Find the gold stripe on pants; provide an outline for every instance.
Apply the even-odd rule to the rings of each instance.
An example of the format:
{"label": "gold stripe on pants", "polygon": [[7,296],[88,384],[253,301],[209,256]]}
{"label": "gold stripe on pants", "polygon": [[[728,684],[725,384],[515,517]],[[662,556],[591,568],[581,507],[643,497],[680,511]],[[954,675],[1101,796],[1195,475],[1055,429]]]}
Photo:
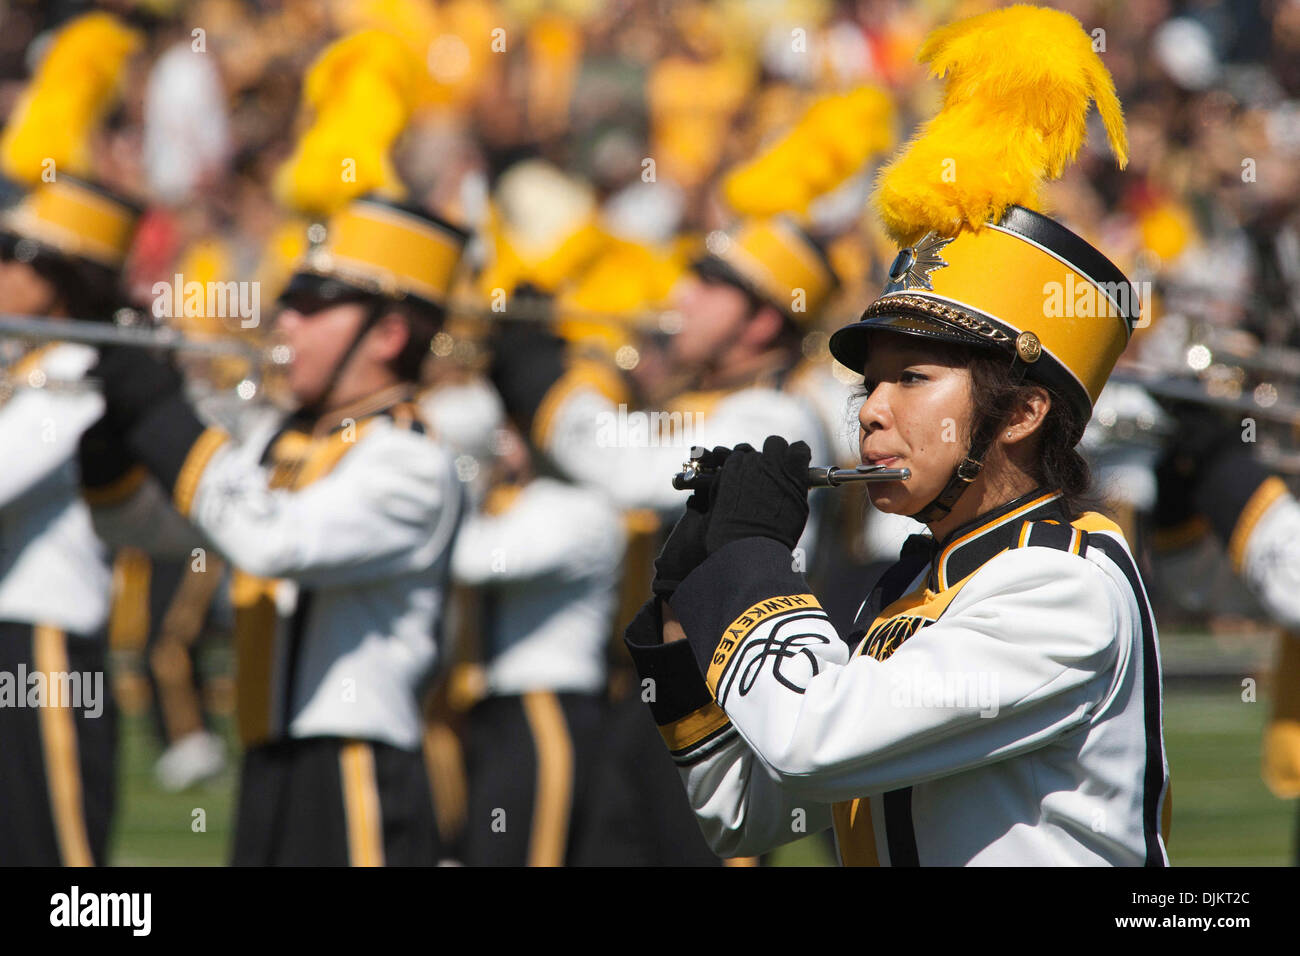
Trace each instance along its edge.
{"label": "gold stripe on pants", "polygon": [[[93,866],[86,824],[76,728],[71,702],[59,701],[57,707],[51,698],[40,709],[39,719],[51,811],[61,859],[65,866]],[[33,642],[35,668],[45,674],[47,689],[58,686],[53,674],[69,672],[66,636],[61,629],[45,625],[35,625]]]}
{"label": "gold stripe on pants", "polygon": [[573,782],[573,750],[564,715],[557,696],[551,692],[531,692],[523,694],[523,708],[533,737],[537,763],[537,777],[528,860],[528,866],[560,866],[564,865]]}
{"label": "gold stripe on pants", "polygon": [[344,800],[344,808],[349,849],[349,861],[352,866],[384,866],[381,810],[375,770],[374,753],[370,744],[363,741],[346,741],[340,751],[340,766]]}

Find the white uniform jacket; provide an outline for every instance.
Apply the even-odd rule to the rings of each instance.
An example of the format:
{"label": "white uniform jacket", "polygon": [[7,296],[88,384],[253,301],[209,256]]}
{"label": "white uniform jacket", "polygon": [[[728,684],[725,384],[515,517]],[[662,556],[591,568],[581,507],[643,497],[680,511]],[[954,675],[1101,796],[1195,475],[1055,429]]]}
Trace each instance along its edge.
{"label": "white uniform jacket", "polygon": [[76,455],[81,434],[103,414],[104,400],[94,388],[61,389],[59,383],[79,382],[96,359],[95,349],[79,344],[56,344],[30,353],[13,372],[23,383],[0,409],[0,448],[4,448],[5,466],[0,471],[0,620],[53,626],[85,636],[98,632],[107,621],[111,578],[105,549],[94,533],[88,509],[81,496]]}
{"label": "white uniform jacket", "polygon": [[[420,692],[434,665],[449,578],[452,543],[460,519],[462,494],[449,453],[425,431],[404,387],[397,386],[332,415],[328,421],[274,425],[236,445],[222,429],[208,428],[187,450],[173,489],[173,504],[233,566],[232,599],[236,613],[236,656],[239,730],[246,746],[286,737],[336,736],[378,741],[409,750],[419,747],[421,736]],[[141,526],[149,503],[143,490],[98,523]]]}
{"label": "white uniform jacket", "polygon": [[692,572],[671,599],[688,640],[655,647],[658,606],[647,604],[627,635],[642,676],[656,679],[655,713],[707,838],[720,856],[753,855],[833,824],[843,863],[873,865],[1166,865],[1161,819],[1169,782],[1162,736],[1160,667],[1156,628],[1141,580],[1123,537],[1111,521],[1091,512],[1069,522],[1056,494],[1040,488],[957,529],[938,547],[928,535],[915,535],[865,603],[853,635],[838,636],[780,543],[761,537],[729,543]]}
{"label": "white uniform jacket", "polygon": [[454,581],[482,589],[485,613],[481,625],[479,653],[485,670],[486,693],[497,695],[543,690],[597,694],[605,691],[607,652],[617,606],[619,577],[626,536],[619,512],[602,497],[568,483],[541,476],[522,486],[500,486],[489,495],[484,510],[466,519],[457,537],[453,560]]}
{"label": "white uniform jacket", "polygon": [[1220,468],[1211,478],[1210,496],[1215,506],[1209,517],[1221,536],[1233,567],[1273,620],[1292,633],[1300,633],[1300,504],[1279,476],[1254,471],[1235,473]]}

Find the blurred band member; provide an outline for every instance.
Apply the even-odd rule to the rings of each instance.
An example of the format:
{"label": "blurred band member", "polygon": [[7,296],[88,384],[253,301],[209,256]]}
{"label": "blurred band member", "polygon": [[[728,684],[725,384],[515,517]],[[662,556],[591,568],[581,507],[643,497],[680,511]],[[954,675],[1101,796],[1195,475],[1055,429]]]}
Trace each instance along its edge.
{"label": "blurred band member", "polygon": [[[1300,796],[1300,503],[1280,476],[1269,472],[1256,458],[1251,444],[1243,442],[1240,426],[1230,418],[1210,408],[1176,404],[1172,408],[1177,425],[1157,472],[1159,493],[1154,520],[1165,540],[1183,541],[1211,530],[1233,569],[1281,631],[1272,688],[1272,710],[1263,741],[1263,779],[1275,795],[1285,800]],[[1295,851],[1300,860],[1300,836]]]}
{"label": "blurred band member", "polygon": [[468,865],[560,866],[570,862],[600,797],[593,787],[606,711],[607,649],[617,607],[619,572],[626,540],[620,513],[602,497],[555,478],[535,475],[526,443],[511,429],[500,433],[497,476],[479,512],[467,518],[457,539],[453,560],[454,580],[477,589],[475,680],[455,682],[478,698],[468,712],[465,755],[468,778],[468,813],[463,860]]}
{"label": "blurred band member", "polygon": [[[233,858],[235,864],[370,865],[435,863],[439,852],[430,787],[421,752],[420,691],[434,664],[461,496],[449,453],[425,428],[412,401],[422,361],[442,320],[444,299],[467,234],[425,213],[384,200],[363,197],[335,212],[284,292],[278,330],[294,353],[287,380],[300,409],[275,429],[237,444],[221,429],[204,426],[182,395],[180,374],[139,350],[108,350],[100,359],[108,412],[82,447],[88,471],[105,480],[138,460],[168,492],[173,505],[233,567],[239,731],[244,747]],[[128,501],[118,507],[115,520],[138,525],[144,517]]]}
{"label": "blurred band member", "polygon": [[[115,711],[106,672],[106,627],[111,579],[105,550],[95,535],[88,510],[79,493],[76,453],[79,436],[103,414],[105,401],[86,378],[96,359],[93,347],[53,341],[28,349],[8,371],[7,399],[0,406],[0,438],[9,461],[0,480],[0,745],[0,862],[10,865],[102,865],[114,800]],[[122,199],[66,175],[35,187],[3,217],[0,239],[0,313],[109,320],[120,304],[119,274],[135,229],[137,211]]]}

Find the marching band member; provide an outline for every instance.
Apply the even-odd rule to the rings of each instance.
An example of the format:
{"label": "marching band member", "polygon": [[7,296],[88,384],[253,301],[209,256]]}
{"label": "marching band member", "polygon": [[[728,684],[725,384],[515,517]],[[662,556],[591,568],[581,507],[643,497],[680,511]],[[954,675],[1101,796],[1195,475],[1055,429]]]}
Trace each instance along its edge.
{"label": "marching band member", "polygon": [[[757,852],[833,825],[844,864],[1168,864],[1161,818],[1169,810],[1156,628],[1140,573],[1116,524],[1074,505],[1088,474],[1075,449],[1094,402],[1137,322],[1136,299],[1119,269],[1075,234],[1031,209],[1044,179],[1058,174],[1084,141],[1088,103],[1095,99],[1118,161],[1125,163],[1125,129],[1111,79],[1076,20],[1058,11],[1018,6],[961,21],[932,33],[920,54],[947,83],[943,110],[882,175],[876,201],[890,232],[903,244],[885,293],[830,341],[839,362],[864,372],[866,395],[859,416],[862,461],[911,468],[911,478],[869,488],[878,510],[915,515],[930,531],[909,539],[898,562],[866,598],[853,634],[840,637],[789,560],[806,518],[807,447],[770,436],[760,453],[748,445],[716,452],[722,467],[707,495],[700,491],[659,558],[655,594],[626,634],[642,675],[660,688],[652,707],[709,841],[719,854]],[[1107,308],[1056,317],[1042,307],[1047,285],[1066,282],[1102,298]]]}
{"label": "marching band member", "polygon": [[[816,318],[835,284],[835,276],[817,244],[788,217],[746,221],[733,233],[714,233],[680,292],[681,330],[672,338],[670,365],[691,378],[695,387],[668,398],[661,416],[665,429],[651,422],[639,438],[629,412],[630,391],[611,368],[581,357],[566,364],[563,343],[553,335],[521,328],[502,336],[494,352],[492,376],[513,418],[555,465],[572,480],[594,487],[624,508],[646,510],[664,527],[678,519],[682,496],[653,477],[676,470],[692,444],[756,440],[777,426],[805,439],[821,454],[827,443],[819,417],[810,404],[782,388],[798,359],[802,325]],[[612,796],[602,801],[590,842],[578,854],[583,863],[677,865],[712,862],[696,834],[655,735],[633,695],[612,715],[601,789]],[[810,524],[798,562],[812,549],[815,531]]]}
{"label": "marching band member", "polygon": [[1211,530],[1231,565],[1271,619],[1281,627],[1273,678],[1271,716],[1265,730],[1262,752],[1262,771],[1265,784],[1282,800],[1300,796],[1300,504],[1279,475],[1270,473],[1256,458],[1237,425],[1225,423],[1219,414],[1206,409],[1174,406],[1176,429],[1157,473],[1161,495],[1157,515],[1167,535],[1176,539]]}
{"label": "marching band member", "polygon": [[[86,379],[96,357],[93,347],[56,341],[28,351],[8,372],[7,397],[0,406],[0,436],[9,457],[0,485],[0,670],[9,676],[28,674],[0,695],[0,861],[8,865],[103,865],[115,792],[115,708],[107,672],[106,634],[111,580],[106,551],[95,535],[89,512],[80,495],[76,457],[78,438],[104,411],[104,401]],[[90,141],[101,113],[112,103],[124,65],[141,38],[106,13],[73,20],[56,35],[0,141],[3,172],[28,190],[0,221],[0,312],[109,320],[126,299],[119,280],[140,213],[133,204],[90,181]],[[30,699],[38,675],[47,693],[43,699]]]}
{"label": "marching band member", "polygon": [[[4,670],[95,675],[105,690],[103,715],[88,720],[88,707],[0,708],[0,733],[15,746],[2,748],[13,761],[0,776],[0,855],[6,862],[42,865],[103,863],[114,792],[114,710],[107,686],[106,625],[111,581],[107,552],[95,534],[89,512],[80,495],[76,457],[78,438],[103,413],[104,403],[96,389],[81,386],[95,361],[95,349],[81,344],[53,342],[27,353],[9,372],[15,392],[0,409],[0,435],[13,457],[0,489],[0,609]],[[117,277],[139,213],[132,206],[88,184],[66,176],[37,188],[5,216],[0,283],[0,311],[30,315],[111,316],[121,303]]]}
{"label": "marching band member", "polygon": [[[104,423],[171,494],[173,504],[234,567],[239,732],[244,746],[233,861],[237,864],[436,863],[433,811],[420,745],[419,690],[433,667],[461,495],[449,453],[426,430],[411,400],[423,357],[441,319],[441,302],[467,236],[447,223],[392,202],[364,198],[336,213],[285,292],[278,327],[294,352],[288,383],[301,408],[276,430],[236,445],[223,430],[203,425],[183,397],[178,373],[139,350],[106,350],[98,365],[108,406]],[[138,526],[144,521],[130,500],[118,506],[118,521]],[[85,447],[102,475],[108,438]]]}
{"label": "marching band member", "polygon": [[[421,371],[468,235],[437,217],[378,194],[348,195],[380,181],[391,192],[386,147],[399,132],[412,88],[401,72],[418,70],[398,40],[372,31],[345,37],[323,52],[303,84],[317,116],[282,174],[283,193],[301,210],[333,207],[327,221],[310,227],[311,244],[281,297],[278,330],[294,353],[286,378],[299,409],[286,420],[238,443],[222,428],[204,425],[182,394],[180,373],[138,349],[103,349],[96,373],[104,380],[105,416],[82,446],[88,472],[103,480],[137,461],[151,472],[174,506],[234,569],[238,730],[244,747],[232,862],[239,864],[433,864],[439,857],[434,811],[421,746],[421,691],[434,668],[462,494],[449,451],[424,425],[413,400]],[[139,527],[143,503],[133,498],[119,505],[114,521]],[[356,182],[340,184],[336,148],[356,158]]]}
{"label": "marching band member", "polygon": [[807,440],[819,453],[827,446],[819,418],[807,402],[782,390],[782,381],[799,359],[800,327],[816,318],[836,279],[819,246],[790,218],[776,217],[745,222],[732,233],[714,232],[680,291],[681,330],[672,337],[670,361],[674,369],[689,376],[693,386],[669,399],[642,438],[637,431],[639,419],[629,421],[631,393],[613,369],[580,358],[566,364],[562,340],[533,330],[509,331],[494,353],[492,376],[509,410],[530,440],[574,480],[594,485],[623,507],[653,509],[672,520],[680,512],[680,495],[654,476],[677,470],[688,447],[759,439],[776,427]]}
{"label": "marching band member", "polygon": [[468,707],[465,756],[468,779],[468,813],[463,860],[467,865],[562,865],[571,860],[600,796],[594,787],[606,706],[607,652],[617,606],[625,537],[621,513],[603,498],[567,482],[534,473],[527,445],[513,429],[502,429],[495,478],[480,511],[466,518],[457,539],[452,563],[455,582],[478,590],[475,661],[452,679]]}

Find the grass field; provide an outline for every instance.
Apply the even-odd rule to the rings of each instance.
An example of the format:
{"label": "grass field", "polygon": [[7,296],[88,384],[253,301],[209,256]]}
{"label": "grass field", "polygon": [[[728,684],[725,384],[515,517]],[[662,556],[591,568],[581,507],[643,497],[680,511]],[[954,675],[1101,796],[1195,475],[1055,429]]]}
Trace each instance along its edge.
{"label": "grass field", "polygon": [[[1293,860],[1296,801],[1279,801],[1264,787],[1259,774],[1259,742],[1268,707],[1267,700],[1243,704],[1239,686],[1226,681],[1222,690],[1168,690],[1166,694],[1166,739],[1173,776],[1174,798],[1170,851],[1175,864],[1208,866],[1285,865]],[[165,794],[152,783],[152,764],[158,751],[143,717],[124,718],[120,757],[122,786],[111,862],[117,865],[219,865],[228,858],[235,773],[232,768],[219,778],[181,794]],[[811,839],[780,850],[776,862],[785,865],[823,865],[831,862],[821,842]],[[204,828],[197,829],[200,810]]]}

